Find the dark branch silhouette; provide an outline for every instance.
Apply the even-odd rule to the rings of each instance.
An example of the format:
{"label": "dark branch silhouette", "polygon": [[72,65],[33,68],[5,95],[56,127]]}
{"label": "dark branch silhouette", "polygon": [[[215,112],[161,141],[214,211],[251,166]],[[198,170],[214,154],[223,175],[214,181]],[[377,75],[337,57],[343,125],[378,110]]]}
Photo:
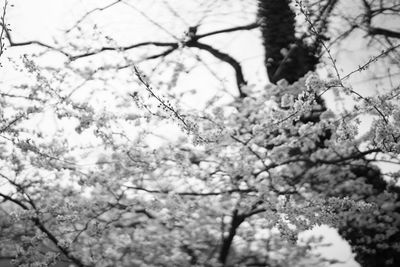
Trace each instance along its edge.
{"label": "dark branch silhouette", "polygon": [[224,266],[225,266],[229,253],[232,243],[233,239],[235,236],[238,228],[244,221],[246,217],[244,215],[240,214],[238,210],[236,209],[235,208],[232,214],[232,217],[230,225],[228,234],[223,240],[221,248],[219,255],[219,262]]}
{"label": "dark branch silhouette", "polygon": [[[112,47],[106,46],[96,50],[80,54],[73,55],[62,50],[54,46],[46,44],[42,42],[34,40],[33,41],[17,42],[13,41],[10,32],[4,27],[7,39],[9,42],[10,47],[14,47],[32,45],[38,45],[51,50],[56,51],[66,56],[71,61],[73,61],[84,58],[97,55],[107,51],[125,51],[141,47],[149,46],[164,47],[169,47],[165,51],[151,56],[147,56],[144,60],[149,60],[167,56],[179,48],[180,44],[177,42],[162,42],[150,41],[119,47]],[[200,39],[218,34],[234,32],[235,31],[256,29],[260,25],[257,23],[252,23],[248,25],[233,27],[202,34],[196,34],[196,32],[190,36],[190,40],[183,43],[184,46],[197,48],[208,52],[215,57],[231,66],[235,73],[237,87],[241,98],[246,96],[242,89],[242,86],[246,85],[247,81],[245,80],[242,68],[240,63],[230,55],[220,51],[210,45],[198,42]],[[120,2],[115,0],[114,4]]]}
{"label": "dark branch silhouette", "polygon": [[247,95],[243,92],[242,87],[243,86],[247,84],[247,82],[244,78],[242,68],[239,62],[237,61],[231,56],[216,49],[209,45],[195,41],[189,41],[189,42],[185,44],[189,47],[195,47],[206,51],[222,61],[227,63],[232,66],[235,72],[236,80],[236,84],[241,98],[246,96]]}
{"label": "dark branch silhouette", "polygon": [[258,23],[251,23],[251,24],[243,26],[239,26],[225,29],[215,31],[203,34],[199,34],[194,37],[197,39],[199,39],[210,36],[223,33],[227,33],[244,30],[250,30],[258,28],[261,25]]}

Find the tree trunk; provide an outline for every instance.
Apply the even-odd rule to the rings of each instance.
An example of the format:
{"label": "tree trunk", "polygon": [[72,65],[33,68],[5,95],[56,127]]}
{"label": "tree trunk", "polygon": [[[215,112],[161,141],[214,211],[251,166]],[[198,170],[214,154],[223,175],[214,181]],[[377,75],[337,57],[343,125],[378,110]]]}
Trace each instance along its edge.
{"label": "tree trunk", "polygon": [[[290,0],[258,0],[258,17],[261,22],[261,31],[265,52],[265,64],[270,82],[275,83],[282,79],[286,79],[290,83],[294,83],[308,72],[314,70],[319,61],[318,55],[321,48],[320,37],[315,38],[316,44],[306,45],[302,39],[296,38],[295,31],[295,15],[290,6]],[[378,216],[370,214],[353,214],[345,215],[338,230],[341,235],[352,245],[352,249],[356,254],[356,260],[364,267],[391,267],[400,266],[400,256],[396,251],[395,247],[400,245],[400,241],[399,231],[381,242],[370,242],[365,240],[370,238],[373,240],[378,235],[382,236],[386,233],[386,229],[379,229],[375,226],[382,221]],[[374,197],[384,193],[387,188],[387,184],[382,177],[381,172],[366,162],[364,166],[351,168],[352,179],[365,178],[365,183],[373,188]],[[400,211],[398,207],[390,216],[400,218]],[[334,6],[325,6],[325,10],[321,10],[321,14],[326,10],[331,11]],[[333,192],[327,194],[331,196],[345,197]],[[326,5],[335,5],[337,1],[327,1]],[[328,15],[318,17],[326,23]],[[326,24],[319,28],[326,30]],[[362,197],[366,199],[371,196],[366,195]],[[352,189],[357,195],[357,188]],[[314,122],[320,121],[318,117]],[[371,224],[366,222],[373,220]],[[396,202],[400,201],[399,196]],[[320,104],[324,105],[322,100]]]}
{"label": "tree trunk", "polygon": [[270,82],[275,83],[282,79],[286,79],[289,83],[293,83],[303,76],[309,71],[314,71],[318,60],[317,54],[319,46],[313,47],[308,46],[300,39],[296,38],[295,33],[295,15],[289,6],[290,0],[258,0],[258,16],[261,21],[261,30],[263,42],[265,49],[265,64]]}

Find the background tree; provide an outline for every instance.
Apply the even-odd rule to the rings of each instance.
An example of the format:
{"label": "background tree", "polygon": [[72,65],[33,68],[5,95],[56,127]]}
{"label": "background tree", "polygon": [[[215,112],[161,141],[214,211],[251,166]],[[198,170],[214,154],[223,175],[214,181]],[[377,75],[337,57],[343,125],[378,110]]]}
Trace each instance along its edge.
{"label": "background tree", "polygon": [[[266,51],[266,67],[268,72],[269,80],[274,83],[284,78],[291,83],[297,81],[309,71],[314,71],[324,48],[329,52],[325,42],[329,40],[327,36],[329,19],[335,7],[339,1],[326,1],[319,3],[317,8],[309,12],[300,7],[305,14],[308,25],[307,31],[299,39],[295,34],[295,13],[290,6],[290,1],[264,1],[260,0],[258,16],[262,21],[261,29]],[[339,231],[353,246],[357,259],[362,266],[381,266],[385,264],[392,266],[398,265],[400,260],[398,251],[394,248],[400,239],[399,232],[386,235],[375,227],[378,223],[385,224],[378,216],[359,217],[351,214],[348,218],[344,218]],[[343,34],[347,35],[353,30],[358,27],[366,29],[368,35],[373,37],[377,32],[386,37],[390,49],[394,47],[389,38],[396,38],[395,32],[388,29],[371,27],[372,18],[386,13],[398,15],[397,4],[390,1],[362,1],[365,11],[359,15],[361,22],[356,23],[351,19],[351,29]],[[366,194],[362,191],[358,192],[356,188],[350,190],[357,198],[369,199],[373,195],[378,198],[388,190],[398,191],[398,188],[388,188],[387,183],[376,168],[370,165],[368,159],[350,168],[350,172],[346,176],[350,175],[351,179],[362,179],[373,191]],[[345,197],[351,192],[338,192],[333,189],[332,195]],[[371,242],[370,238],[375,239],[378,235],[385,244],[375,241]],[[330,133],[326,133],[322,139],[330,138]],[[370,224],[371,220],[376,222],[374,228]],[[382,211],[382,216],[388,212]],[[398,196],[395,202],[399,202]],[[319,102],[323,107],[324,103]],[[303,5],[298,0],[298,4]],[[370,222],[365,224],[360,222]]]}
{"label": "background tree", "polygon": [[[96,36],[97,48],[80,46],[60,47],[37,41],[17,42],[5,31],[10,45],[15,47],[36,44],[65,55],[68,65],[57,74],[51,69],[42,69],[27,56],[22,59],[26,69],[33,74],[36,84],[16,87],[23,95],[3,94],[6,98],[25,98],[27,103],[3,102],[17,112],[4,118],[5,137],[16,151],[7,150],[3,157],[14,167],[2,178],[16,190],[1,195],[6,202],[12,202],[26,212],[10,215],[15,221],[25,224],[26,219],[44,235],[34,236],[21,246],[19,260],[52,262],[57,254],[48,254],[42,247],[47,245],[78,266],[144,264],[158,266],[216,265],[247,265],[288,264],[270,254],[281,244],[290,244],[278,239],[261,240],[256,238],[261,229],[277,228],[288,240],[295,240],[298,232],[321,222],[335,224],[354,246],[362,264],[383,264],[382,259],[388,260],[387,266],[396,266],[396,247],[398,228],[395,209],[398,202],[397,188],[386,183],[365,157],[380,152],[393,153],[396,158],[397,126],[390,119],[395,116],[395,93],[389,93],[378,99],[361,98],[365,103],[352,113],[345,113],[335,122],[328,111],[312,123],[298,119],[310,117],[308,113],[322,103],[318,96],[332,88],[341,88],[349,94],[358,94],[343,85],[341,78],[325,83],[314,76],[309,77],[307,84],[300,78],[315,67],[322,53],[327,53],[328,20],[337,1],[328,1],[318,4],[308,3],[311,11],[307,14],[306,33],[297,37],[293,10],[288,1],[258,1],[259,22],[202,33],[202,23],[189,24],[186,34],[178,37],[149,17],[150,22],[168,35],[171,41],[148,41],[120,46],[115,39]],[[166,49],[144,56],[145,60],[161,59],[166,61],[173,53],[182,54],[194,48],[206,52],[232,67],[240,100],[225,107],[211,102],[208,108],[214,114],[204,113],[190,115],[178,108],[181,97],[170,91],[184,67],[181,61],[167,66],[175,65],[170,82],[157,84],[162,89],[165,84],[169,96],[162,96],[152,88],[154,75],[144,75],[130,58],[129,51],[148,46],[154,46]],[[256,29],[260,24],[266,50],[266,65],[270,81],[275,83],[284,78],[295,85],[271,86],[266,93],[250,89],[241,63],[228,53],[201,40],[207,37],[243,30]],[[78,123],[74,130],[79,134],[92,130],[104,152],[92,169],[77,164],[82,157],[68,154],[71,149],[61,137],[46,143],[39,134],[23,126],[23,121],[33,114],[43,112],[38,103],[50,104],[60,119],[74,118]],[[68,87],[77,83],[69,77],[80,77],[84,84],[93,79],[103,81],[108,91],[110,82],[124,70],[136,79],[126,79],[128,83],[139,82],[153,101],[145,101],[141,91],[117,93],[115,111],[106,112],[94,104],[71,96],[83,86]],[[189,142],[180,140],[174,147],[161,147],[154,153],[143,140],[144,132],[132,138],[124,129],[126,121],[141,123],[142,118],[152,118],[153,123],[170,118],[177,123],[202,146],[195,148]],[[377,118],[367,139],[356,140],[352,120],[357,114],[372,110]],[[111,60],[108,65],[73,64],[81,59],[100,56],[108,51],[115,51],[120,60]],[[103,7],[88,11],[68,33],[81,34],[81,23],[95,12],[121,5],[135,7],[130,2],[116,1]],[[297,252],[285,258],[295,263],[307,250],[288,248],[280,253]],[[377,205],[373,212],[361,213],[353,209],[367,206],[360,199]],[[277,90],[279,109],[268,101]],[[81,187],[66,190],[60,179]],[[131,101],[136,102],[142,111],[132,112]],[[393,46],[381,55],[392,55],[397,46]],[[332,137],[326,139],[327,129],[335,129]],[[90,191],[91,204],[81,195]],[[89,95],[96,100],[99,93],[93,90]],[[332,213],[338,213],[339,221],[334,223]],[[288,227],[287,220],[297,226],[295,230]],[[56,210],[42,200],[53,201]],[[116,241],[127,239],[126,243],[116,245]],[[249,243],[258,249],[248,251]],[[296,219],[297,215],[305,216],[306,220]],[[40,175],[32,177],[31,169]],[[44,176],[53,176],[50,183]],[[16,243],[24,240],[15,237]],[[101,80],[95,76],[101,72]],[[371,233],[363,240],[366,232]],[[271,38],[276,33],[284,33]],[[18,232],[12,228],[11,234]]]}

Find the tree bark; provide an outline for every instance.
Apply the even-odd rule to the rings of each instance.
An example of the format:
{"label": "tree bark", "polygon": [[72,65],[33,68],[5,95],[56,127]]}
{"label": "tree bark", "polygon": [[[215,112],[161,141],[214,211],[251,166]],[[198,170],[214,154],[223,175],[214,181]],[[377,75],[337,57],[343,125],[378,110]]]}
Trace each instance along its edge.
{"label": "tree bark", "polygon": [[238,210],[236,208],[233,212],[228,235],[224,238],[222,244],[221,249],[219,255],[219,262],[224,266],[225,266],[227,261],[230,249],[237,230],[241,223],[245,220],[245,216],[239,214]]}
{"label": "tree bark", "polygon": [[[265,64],[270,82],[275,84],[282,79],[286,79],[289,83],[293,83],[303,76],[309,71],[314,71],[319,61],[318,55],[321,48],[321,41],[318,35],[315,39],[316,43],[312,44],[306,45],[303,40],[296,37],[295,26],[295,15],[290,6],[290,0],[258,0],[258,17],[261,22],[261,34],[265,50]],[[386,246],[381,246],[383,243],[372,242],[366,243],[364,237],[374,238],[378,235],[382,236],[386,233],[385,229],[373,228],[381,221],[376,215],[349,214],[344,216],[338,231],[350,244],[353,250],[356,254],[356,260],[364,267],[391,267],[400,266],[400,255],[395,248],[400,242],[399,231],[382,241]],[[383,178],[380,171],[365,161],[365,166],[355,167],[350,170],[353,179],[363,178],[366,184],[373,188],[373,197],[384,193],[388,187],[387,183]],[[329,15],[337,1],[328,0],[324,9],[321,10],[321,16],[317,16],[324,25],[318,28],[326,31],[328,18]],[[327,192],[328,196],[345,197],[332,190],[332,192]],[[400,217],[400,208],[394,211],[394,217]],[[397,202],[400,201],[400,192],[397,192]],[[357,188],[352,188],[353,192],[358,195]],[[374,221],[373,225],[365,222],[370,220]],[[366,200],[370,195],[361,196]],[[313,122],[317,122],[320,120],[318,116]],[[397,187],[391,189],[400,191]],[[323,100],[319,104],[324,105]],[[322,12],[326,13],[324,16]]]}
{"label": "tree bark", "polygon": [[289,83],[293,83],[303,76],[309,71],[314,71],[318,62],[317,51],[319,46],[307,46],[302,39],[295,37],[295,15],[293,11],[290,7],[290,0],[258,0],[258,17],[261,22],[261,31],[265,52],[265,64],[270,82],[275,84],[282,79],[286,79]]}

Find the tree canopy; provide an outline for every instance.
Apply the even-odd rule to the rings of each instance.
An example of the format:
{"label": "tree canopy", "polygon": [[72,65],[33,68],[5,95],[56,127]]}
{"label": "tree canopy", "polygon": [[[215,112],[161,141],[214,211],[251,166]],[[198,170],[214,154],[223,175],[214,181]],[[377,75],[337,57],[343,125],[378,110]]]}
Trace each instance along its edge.
{"label": "tree canopy", "polygon": [[[188,1],[182,6],[171,0],[158,2],[165,18],[149,7],[156,3],[118,0],[92,3],[86,12],[81,12],[56,36],[47,36],[43,39],[23,39],[8,18],[8,14],[19,8],[6,1],[1,18],[0,60],[4,70],[19,78],[16,82],[5,81],[0,92],[0,243],[0,257],[18,266],[51,266],[64,263],[83,266],[327,266],[337,262],[335,258],[317,254],[316,247],[324,245],[323,239],[300,237],[303,232],[319,225],[333,226],[351,246],[357,261],[363,266],[397,266],[400,262],[399,140],[400,136],[400,85],[396,75],[400,35],[388,21],[397,18],[400,5],[397,1],[362,0],[352,9],[343,1],[242,0],[234,4],[228,1]],[[367,58],[356,63],[356,68],[344,73],[336,58],[355,37],[359,43],[368,43]],[[351,83],[359,72],[379,86],[376,93],[353,88]],[[264,53],[255,64],[242,56],[251,54],[253,48]],[[333,103],[342,103],[346,108],[335,108]],[[148,23],[139,31],[139,23]]]}

